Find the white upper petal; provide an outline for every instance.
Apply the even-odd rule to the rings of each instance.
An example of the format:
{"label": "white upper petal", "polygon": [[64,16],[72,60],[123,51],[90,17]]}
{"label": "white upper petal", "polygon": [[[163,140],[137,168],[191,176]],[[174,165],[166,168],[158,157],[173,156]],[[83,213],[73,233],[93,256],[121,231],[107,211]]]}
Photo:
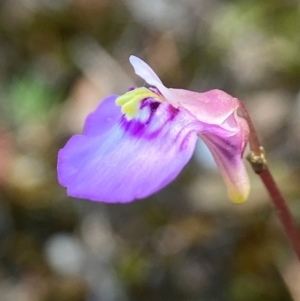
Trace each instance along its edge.
{"label": "white upper petal", "polygon": [[129,59],[134,69],[136,74],[145,80],[148,84],[153,86],[157,86],[157,84],[162,85],[162,83],[158,76],[156,74],[151,67],[142,60],[135,56],[131,55]]}
{"label": "white upper petal", "polygon": [[135,56],[131,55],[129,59],[134,69],[136,74],[145,80],[148,84],[157,88],[170,104],[176,108],[178,107],[178,103],[177,98],[169,89],[164,86],[162,82],[157,75],[149,65],[142,60]]}

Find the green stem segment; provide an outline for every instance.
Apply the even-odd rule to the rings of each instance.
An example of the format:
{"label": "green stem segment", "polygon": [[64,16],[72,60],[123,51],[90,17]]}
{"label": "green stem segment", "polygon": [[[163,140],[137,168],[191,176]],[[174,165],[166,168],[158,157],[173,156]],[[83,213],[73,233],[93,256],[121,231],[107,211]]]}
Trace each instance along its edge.
{"label": "green stem segment", "polygon": [[248,123],[250,131],[249,142],[251,153],[247,158],[251,165],[255,173],[259,175],[267,190],[269,194],[281,221],[288,236],[295,252],[300,262],[300,238],[296,223],[288,207],[286,202],[279,189],[269,169],[268,168],[264,150],[260,144],[257,133],[255,129],[246,107],[241,101],[240,103],[240,108],[243,116]]}

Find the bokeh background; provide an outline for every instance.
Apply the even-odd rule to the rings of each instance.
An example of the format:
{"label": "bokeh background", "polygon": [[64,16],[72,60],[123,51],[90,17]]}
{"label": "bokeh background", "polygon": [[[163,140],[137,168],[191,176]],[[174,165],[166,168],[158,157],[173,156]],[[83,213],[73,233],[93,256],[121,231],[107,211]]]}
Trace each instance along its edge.
{"label": "bokeh background", "polygon": [[249,168],[252,189],[249,200],[243,205],[234,205],[227,199],[225,186],[210,156],[204,146],[199,142],[194,158],[172,184],[148,199],[125,205],[111,205],[68,198],[64,189],[58,185],[56,175],[57,152],[73,133],[81,133],[85,116],[94,109],[102,98],[113,93],[123,93],[132,85],[144,85],[142,80],[136,77],[128,61],[129,54],[135,54],[148,62],[160,76],[167,86],[202,91],[219,88],[243,100],[248,107],[268,154],[269,163],[295,217],[300,221],[300,5],[298,0],[125,0],[0,0],[0,301],[200,301],[277,301],[300,300],[300,269],[264,188]]}

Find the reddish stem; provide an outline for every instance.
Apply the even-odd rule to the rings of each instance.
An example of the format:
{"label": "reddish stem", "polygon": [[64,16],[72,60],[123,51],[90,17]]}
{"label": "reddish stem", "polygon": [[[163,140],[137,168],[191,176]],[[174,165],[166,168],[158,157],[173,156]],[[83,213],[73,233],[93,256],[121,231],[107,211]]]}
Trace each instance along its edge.
{"label": "reddish stem", "polygon": [[[259,175],[267,190],[269,194],[281,221],[297,256],[300,262],[300,238],[296,223],[286,203],[286,202],[274,180],[274,179],[267,166],[262,148],[259,141],[258,136],[246,107],[241,101],[240,103],[240,108],[243,116],[248,123],[250,131],[249,141],[250,149],[252,153],[249,160],[255,172]],[[255,162],[251,158],[255,157],[259,159],[264,159],[259,161]]]}
{"label": "reddish stem", "polygon": [[282,195],[275,182],[273,177],[268,168],[265,168],[259,175],[266,188],[267,189],[279,216],[283,225],[292,245],[300,262],[300,238],[297,226],[289,209]]}

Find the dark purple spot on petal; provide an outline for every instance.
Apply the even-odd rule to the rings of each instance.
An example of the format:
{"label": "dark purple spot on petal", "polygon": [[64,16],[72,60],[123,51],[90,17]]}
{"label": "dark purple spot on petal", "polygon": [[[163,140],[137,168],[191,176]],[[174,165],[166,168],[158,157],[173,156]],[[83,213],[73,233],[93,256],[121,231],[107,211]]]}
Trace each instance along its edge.
{"label": "dark purple spot on petal", "polygon": [[136,137],[140,137],[142,136],[145,129],[145,124],[139,121],[134,119],[129,121],[126,119],[125,115],[121,117],[120,123],[121,125],[126,132]]}
{"label": "dark purple spot on petal", "polygon": [[168,122],[169,121],[172,121],[177,115],[179,112],[179,110],[170,105],[168,108],[169,118]]}
{"label": "dark purple spot on petal", "polygon": [[158,102],[154,102],[150,103],[150,105],[151,113],[155,113],[155,112],[159,106],[161,104]]}

